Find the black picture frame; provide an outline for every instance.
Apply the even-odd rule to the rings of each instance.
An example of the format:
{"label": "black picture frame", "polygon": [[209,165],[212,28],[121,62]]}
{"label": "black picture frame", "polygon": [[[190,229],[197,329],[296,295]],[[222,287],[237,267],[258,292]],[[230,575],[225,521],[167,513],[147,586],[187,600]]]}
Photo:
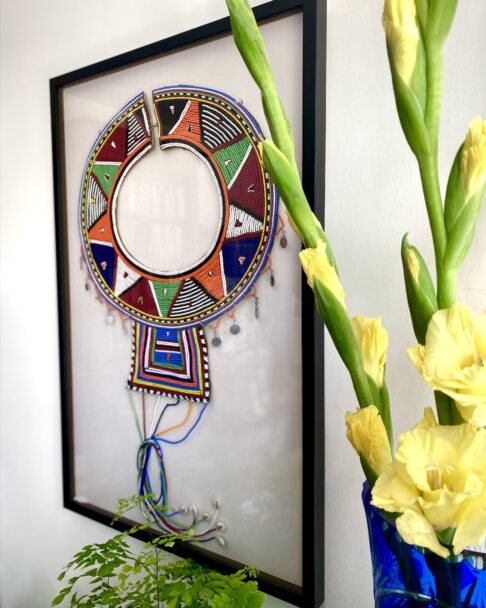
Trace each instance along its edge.
{"label": "black picture frame", "polygon": [[[61,91],[64,86],[170,52],[228,34],[230,30],[229,18],[224,18],[50,79],[50,88],[57,267],[62,423],[63,485],[64,507],[101,523],[109,524],[113,515],[98,508],[74,500],[73,437],[71,402],[71,368],[69,323],[66,312],[68,308],[68,272],[66,260],[66,218],[64,201],[63,148],[63,133]],[[296,606],[319,608],[324,600],[324,335],[321,322],[315,310],[312,292],[303,280],[302,299],[303,427],[302,447],[303,457],[302,588],[263,573],[259,577],[259,589]],[[306,194],[317,216],[324,220],[325,140],[325,86],[326,0],[273,0],[255,8],[254,12],[259,21],[277,19],[293,12],[303,12],[303,80],[302,84],[303,136],[302,180]],[[182,557],[190,557],[224,572],[233,571],[242,565],[191,544],[177,543],[172,552]],[[125,529],[130,525],[126,520],[114,524],[117,529]]]}

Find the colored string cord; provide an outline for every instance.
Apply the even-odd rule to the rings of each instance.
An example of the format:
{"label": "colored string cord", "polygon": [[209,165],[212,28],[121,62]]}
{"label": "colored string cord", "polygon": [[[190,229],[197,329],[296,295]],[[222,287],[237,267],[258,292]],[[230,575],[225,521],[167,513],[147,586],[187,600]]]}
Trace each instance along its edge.
{"label": "colored string cord", "polygon": [[272,270],[272,261],[270,253],[267,257],[267,261],[265,265],[265,266],[260,273],[260,275],[262,275],[271,270]]}
{"label": "colored string cord", "polygon": [[[176,445],[183,443],[191,435],[198,425],[206,409],[207,403],[202,408],[191,428],[179,439],[173,440],[162,437],[164,434],[182,427],[189,420],[194,406],[190,404],[184,420],[180,423],[155,434],[168,408],[176,406],[179,402],[166,404],[160,414],[152,436],[146,437],[139,448],[137,457],[138,479],[138,491],[140,496],[144,498],[142,510],[147,519],[152,519],[162,531],[168,533],[183,534],[191,531],[193,539],[199,542],[207,542],[214,539],[218,529],[215,525],[219,509],[204,530],[197,529],[202,523],[208,521],[207,516],[199,517],[196,507],[190,511],[186,508],[170,512],[168,505],[168,496],[167,479],[164,461],[163,444]],[[154,490],[149,469],[150,465],[154,459],[158,472],[158,484],[160,489],[157,494]],[[192,520],[184,522],[177,516],[186,515],[190,512],[192,513]]]}
{"label": "colored string cord", "polygon": [[274,235],[274,240],[285,228],[286,224],[282,217],[280,213],[278,213],[277,217],[280,225],[277,228]]}
{"label": "colored string cord", "polygon": [[137,413],[135,405],[133,402],[133,395],[131,391],[127,391],[129,402],[135,421],[140,440],[142,442],[145,438],[145,434],[143,433]]}
{"label": "colored string cord", "polygon": [[193,410],[193,405],[194,404],[190,403],[187,413],[184,419],[178,424],[170,427],[156,434],[158,435],[155,436],[159,437],[170,432],[178,429],[185,425],[186,423],[189,419]]}

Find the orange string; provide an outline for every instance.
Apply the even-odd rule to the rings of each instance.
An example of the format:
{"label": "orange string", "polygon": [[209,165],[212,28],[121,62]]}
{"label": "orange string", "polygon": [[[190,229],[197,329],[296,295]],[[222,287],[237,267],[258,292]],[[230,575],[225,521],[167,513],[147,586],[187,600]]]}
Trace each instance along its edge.
{"label": "orange string", "polygon": [[181,423],[178,424],[168,428],[156,434],[157,438],[158,437],[172,431],[184,426],[189,419],[192,412],[193,407],[193,403],[191,402],[188,409],[187,413],[184,419]]}
{"label": "orange string", "polygon": [[280,221],[280,226],[278,226],[275,232],[274,237],[275,239],[285,228],[286,224],[283,219],[280,213],[278,213],[277,216],[279,223]]}
{"label": "orange string", "polygon": [[213,324],[208,323],[207,326],[211,329],[213,330],[217,330],[221,322],[222,318],[222,316],[219,316],[215,321],[215,323]]}
{"label": "orange string", "polygon": [[253,284],[253,285],[250,291],[246,294],[245,298],[248,297],[256,297],[257,295],[257,291],[256,284]]}
{"label": "orange string", "polygon": [[262,270],[260,274],[262,275],[269,271],[272,267],[272,262],[271,257],[272,256],[268,255],[267,261],[265,266],[263,270]]}

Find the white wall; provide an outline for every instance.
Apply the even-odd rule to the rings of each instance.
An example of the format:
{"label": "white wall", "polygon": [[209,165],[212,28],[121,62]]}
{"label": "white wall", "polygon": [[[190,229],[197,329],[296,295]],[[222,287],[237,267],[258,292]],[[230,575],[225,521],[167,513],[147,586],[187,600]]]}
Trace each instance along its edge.
{"label": "white wall", "polygon": [[[425,405],[432,405],[432,397],[406,358],[405,348],[414,344],[414,338],[407,312],[401,273],[400,242],[404,233],[409,231],[411,240],[423,252],[433,269],[431,245],[416,166],[401,132],[395,110],[380,21],[383,2],[376,0],[328,0],[327,147],[326,223],[347,293],[350,314],[381,315],[391,337],[387,375],[391,393],[396,431],[402,432],[414,424]],[[326,355],[326,552],[327,608],[371,607],[371,579],[364,517],[360,503],[362,477],[356,457],[347,444],[343,428],[343,413],[355,408],[355,400],[346,374],[328,340]],[[482,67],[486,53],[486,4],[481,0],[460,0],[456,20],[445,53],[444,114],[441,133],[440,167],[444,186],[452,160],[466,132],[469,121],[479,114],[486,115],[486,81]],[[462,274],[460,298],[480,310],[486,308],[486,216],[483,212],[478,229],[478,239]]]}
{"label": "white wall", "polygon": [[[0,174],[1,347],[0,414],[0,602],[3,608],[45,608],[55,592],[55,576],[63,564],[82,544],[107,538],[111,530],[62,509],[56,294],[48,78],[223,16],[224,0],[179,0],[174,3],[146,0],[138,3],[86,0],[82,3],[26,0],[0,0],[1,151]],[[394,109],[380,25],[381,2],[374,0],[328,0],[327,225],[347,291],[350,312],[382,316],[392,336],[388,372],[398,431],[410,427],[431,399],[406,359],[403,349],[414,342],[403,296],[399,251],[400,238],[406,230],[429,260],[431,251],[416,169],[400,131]],[[343,414],[354,407],[354,398],[345,372],[328,343],[326,411],[326,551],[327,608],[372,607],[371,580],[364,519],[359,502],[361,476],[357,461],[344,439]],[[484,77],[486,6],[481,0],[460,1],[457,20],[447,48],[441,158],[443,179],[471,118],[486,111],[486,81]],[[481,309],[486,299],[486,216],[482,218],[478,231],[480,237],[467,263],[461,285],[463,299]],[[269,600],[268,606],[283,606],[281,602]]]}
{"label": "white wall", "polygon": [[[3,608],[46,608],[58,589],[56,578],[62,566],[83,544],[104,540],[112,534],[111,530],[62,508],[60,422],[54,228],[50,127],[49,78],[225,16],[224,0],[178,0],[172,3],[149,0],[137,3],[115,0],[73,2],[69,1],[0,0],[1,144],[0,182],[1,218],[1,399],[0,569],[0,603]],[[285,606],[282,602],[270,599],[267,606]]]}

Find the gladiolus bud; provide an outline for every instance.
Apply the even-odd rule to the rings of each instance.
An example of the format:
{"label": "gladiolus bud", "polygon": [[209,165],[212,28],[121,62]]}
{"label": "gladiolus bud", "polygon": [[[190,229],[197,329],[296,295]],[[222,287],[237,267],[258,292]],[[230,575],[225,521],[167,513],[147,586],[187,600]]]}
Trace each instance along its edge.
{"label": "gladiolus bud", "polygon": [[317,245],[323,229],[315,224],[315,218],[309,205],[297,170],[288,160],[278,147],[272,141],[266,140],[259,145],[264,165],[275,184],[282,199],[298,230],[299,235],[307,246],[313,247]]}
{"label": "gladiolus bud", "polygon": [[405,235],[402,242],[401,255],[408,303],[415,335],[420,344],[424,344],[428,325],[433,314],[437,311],[438,307],[434,286],[427,267],[424,260],[417,249],[413,246],[409,245],[407,235]]}
{"label": "gladiolus bud", "polygon": [[382,22],[386,35],[388,54],[396,103],[398,114],[403,131],[409,145],[418,158],[430,152],[430,142],[424,118],[427,91],[426,72],[426,63],[423,43],[417,23],[415,0],[385,0]]}
{"label": "gladiolus bud", "polygon": [[470,123],[470,127],[464,142],[456,156],[452,168],[447,187],[445,206],[445,221],[448,239],[444,264],[446,271],[457,272],[464,260],[470,248],[474,235],[486,185],[486,123],[477,118]]}
{"label": "gladiolus bud", "polygon": [[465,193],[465,203],[486,184],[486,121],[482,121],[479,116],[469,124],[469,130],[464,143],[461,160],[462,180]]}
{"label": "gladiolus bud", "polygon": [[314,290],[315,280],[319,280],[323,285],[329,289],[337,300],[345,307],[345,294],[335,268],[331,264],[328,258],[326,250],[326,243],[320,240],[315,248],[307,248],[300,252],[299,257],[304,271],[306,275],[309,286]]}
{"label": "gladiolus bud", "polygon": [[362,353],[364,368],[366,372],[373,380],[379,389],[383,386],[384,374],[386,359],[386,355],[389,342],[389,337],[387,332],[382,326],[380,317],[370,319],[360,315],[351,319],[352,326]]}
{"label": "gladiolus bud", "polygon": [[383,421],[376,406],[370,404],[370,406],[360,409],[353,413],[348,412],[345,417],[347,430],[347,437],[350,442],[360,457],[363,463],[363,467],[368,477],[370,476],[370,469],[375,479],[379,476],[392,461],[391,449]]}
{"label": "gladiolus bud", "polygon": [[414,0],[385,0],[383,16],[382,20],[386,35],[390,53],[395,65],[397,71],[399,75],[406,84],[410,85],[417,60],[417,55],[420,36],[416,21],[416,8]]}

